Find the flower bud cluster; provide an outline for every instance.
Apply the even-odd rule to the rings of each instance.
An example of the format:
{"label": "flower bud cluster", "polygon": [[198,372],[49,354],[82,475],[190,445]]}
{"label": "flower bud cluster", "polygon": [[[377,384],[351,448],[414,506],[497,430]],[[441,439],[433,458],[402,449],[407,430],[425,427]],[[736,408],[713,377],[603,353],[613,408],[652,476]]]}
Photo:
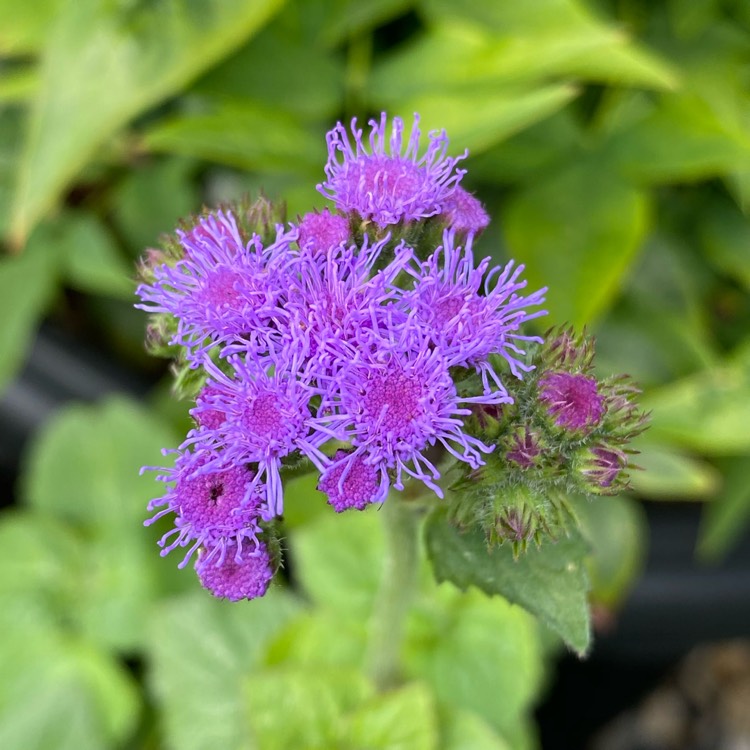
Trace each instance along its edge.
{"label": "flower bud cluster", "polygon": [[178,548],[184,551],[183,567],[192,559],[204,587],[231,600],[261,596],[278,566],[276,527],[284,506],[284,481],[289,472],[307,469],[319,473],[319,487],[335,511],[365,508],[415,480],[440,499],[446,464],[457,463],[476,473],[497,446],[471,429],[475,414],[502,412],[514,402],[508,384],[530,370],[524,347],[541,339],[521,334],[521,324],[542,314],[543,289],[524,296],[521,265],[492,266],[489,258],[475,262],[472,243],[489,220],[480,203],[459,185],[465,171],[456,167],[463,156],[449,157],[445,132],[431,132],[423,154],[417,116],[407,139],[401,119],[394,117],[389,134],[385,115],[371,123],[367,142],[354,120],[350,132],[340,123],[327,135],[329,156],[320,190],[335,207],[308,214],[289,224],[268,200],[210,211],[181,226],[161,251],[149,252],[141,268],[140,307],[152,315],[148,335],[151,350],[176,357],[179,384],[195,398],[194,425],[177,451],[174,467],[159,471],[166,492],[150,504],[151,522],[168,515],[175,524],[160,540],[163,555]]}
{"label": "flower bud cluster", "polygon": [[614,495],[627,487],[631,451],[627,444],[646,427],[647,415],[637,408],[635,398],[639,392],[626,375],[601,380],[593,372],[594,342],[589,336],[576,334],[570,329],[559,329],[547,332],[544,344],[533,344],[528,351],[528,375],[522,380],[508,381],[508,391],[514,402],[489,409],[477,406],[472,421],[473,434],[496,446],[493,453],[478,471],[462,472],[451,496],[451,516],[461,526],[482,525],[489,543],[511,542],[518,553],[531,541],[540,542],[544,536],[555,538],[565,531],[573,517],[567,498],[572,494]]}

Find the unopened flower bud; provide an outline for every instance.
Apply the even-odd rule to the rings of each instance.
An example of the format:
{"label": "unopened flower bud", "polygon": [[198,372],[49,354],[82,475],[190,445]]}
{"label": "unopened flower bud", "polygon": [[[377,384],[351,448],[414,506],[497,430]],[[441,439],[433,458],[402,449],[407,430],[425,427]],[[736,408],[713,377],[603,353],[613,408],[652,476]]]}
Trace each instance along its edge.
{"label": "unopened flower bud", "polygon": [[596,379],[583,374],[560,371],[552,371],[542,376],[539,381],[539,400],[545,404],[547,413],[557,427],[570,432],[588,433],[599,424],[604,413],[603,397],[599,394]]}

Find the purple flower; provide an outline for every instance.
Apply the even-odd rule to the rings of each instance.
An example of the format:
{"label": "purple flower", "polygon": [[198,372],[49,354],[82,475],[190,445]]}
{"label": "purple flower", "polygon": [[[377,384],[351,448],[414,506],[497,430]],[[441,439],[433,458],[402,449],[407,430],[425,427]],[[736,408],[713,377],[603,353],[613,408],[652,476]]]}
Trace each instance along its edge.
{"label": "purple flower", "polygon": [[484,230],[489,224],[490,218],[479,200],[459,185],[455,189],[444,205],[442,213],[450,228],[462,233],[470,233],[476,236]]}
{"label": "purple flower", "polygon": [[333,467],[350,464],[358,459],[378,469],[382,489],[390,482],[390,473],[394,475],[393,487],[403,490],[404,474],[420,480],[440,497],[444,495],[436,482],[441,474],[430,458],[430,448],[440,443],[452,456],[474,468],[484,463],[482,455],[493,449],[463,431],[463,418],[471,412],[462,403],[497,403],[509,400],[504,392],[469,398],[459,398],[449,372],[449,365],[438,349],[432,349],[426,336],[418,344],[415,332],[403,327],[398,334],[392,326],[377,345],[363,350],[360,356],[341,369],[337,377],[337,388],[323,403],[319,421],[335,435],[344,434],[355,450],[333,463]]}
{"label": "purple flower", "polygon": [[345,213],[354,212],[382,227],[402,221],[413,221],[440,214],[446,202],[466,171],[456,168],[456,164],[468,154],[453,158],[446,155],[448,139],[444,131],[431,131],[428,136],[429,143],[425,154],[419,155],[420,142],[419,117],[415,114],[409,139],[404,143],[404,124],[401,118],[393,117],[390,139],[386,132],[386,114],[382,113],[380,121],[370,120],[369,149],[363,140],[363,131],[357,128],[356,117],[351,124],[352,142],[346,128],[340,123],[327,133],[328,159],[325,169],[327,180],[318,186],[318,191],[334,202],[338,209]]}
{"label": "purple flower", "polygon": [[210,551],[201,555],[196,566],[196,571],[203,587],[216,597],[225,598],[234,602],[244,599],[253,599],[264,595],[274,574],[272,562],[265,545],[261,544],[253,556],[244,556],[240,559],[235,555],[229,554],[221,556],[218,560],[214,559]]}
{"label": "purple flower", "polygon": [[259,527],[257,523],[263,488],[256,485],[254,492],[248,494],[248,489],[253,486],[253,474],[242,464],[221,470],[201,473],[210,459],[208,455],[184,453],[177,459],[175,467],[156,477],[161,481],[174,484],[164,496],[151,501],[148,506],[149,512],[161,507],[144,525],[149,525],[168,513],[175,513],[175,528],[166,533],[159,542],[164,556],[177,547],[189,547],[179,567],[184,567],[199,546],[208,545],[220,551],[223,556],[226,545],[233,545],[239,560],[244,553],[254,553],[258,546]]}
{"label": "purple flower", "polygon": [[266,481],[266,499],[259,514],[265,521],[281,514],[283,509],[283,492],[280,471],[283,458],[298,450],[322,471],[326,459],[317,448],[329,438],[328,434],[314,432],[311,428],[310,400],[317,392],[300,360],[282,355],[268,357],[262,360],[254,356],[240,357],[232,354],[226,360],[233,372],[229,377],[210,362],[203,364],[211,374],[206,387],[212,390],[192,412],[199,422],[202,414],[208,412],[219,427],[200,426],[189,434],[181,449],[193,446],[216,457],[200,471],[231,465],[255,465],[255,475],[246,492],[246,499],[258,491],[258,482]]}
{"label": "purple flower", "polygon": [[464,249],[456,245],[455,231],[447,230],[443,237],[443,244],[424,262],[417,267],[408,269],[416,280],[413,290],[403,296],[404,309],[412,310],[450,364],[474,368],[481,373],[486,393],[490,390],[489,377],[503,391],[503,385],[490,360],[490,355],[498,354],[504,357],[516,377],[521,377],[521,372],[533,369],[519,358],[526,352],[515,344],[520,341],[542,341],[538,338],[518,334],[521,324],[547,313],[543,311],[529,312],[527,308],[540,305],[544,300],[545,287],[525,297],[516,293],[526,287],[526,281],[518,281],[524,267],[510,262],[503,268],[496,266],[487,272],[491,258],[485,258],[475,268],[472,250],[472,236],[468,236]]}
{"label": "purple flower", "polygon": [[257,343],[262,349],[284,319],[283,296],[285,281],[274,267],[274,259],[283,256],[297,235],[296,230],[286,233],[279,229],[276,242],[266,249],[256,235],[246,245],[242,240],[233,214],[220,212],[202,218],[189,233],[178,232],[185,254],[183,258],[172,265],[164,264],[153,267],[153,282],[138,286],[137,293],[144,303],[136,306],[152,313],[169,313],[178,320],[177,332],[171,343],[185,347],[193,354],[200,353],[217,342],[240,336],[249,344]]}
{"label": "purple flower", "polygon": [[381,473],[372,465],[367,463],[362,456],[339,450],[334,457],[334,464],[321,475],[318,490],[328,495],[328,502],[336,512],[352,509],[363,510],[369,503],[384,502],[388,489],[387,473]]}
{"label": "purple flower", "polygon": [[610,446],[600,444],[589,449],[589,459],[582,473],[586,478],[591,489],[598,494],[615,494],[624,487],[624,471],[628,464],[627,456],[623,450]]}
{"label": "purple flower", "polygon": [[506,453],[506,459],[514,463],[522,469],[527,469],[537,464],[541,453],[541,449],[537,437],[526,428],[523,428],[511,437],[510,442],[510,448]]}
{"label": "purple flower", "polygon": [[547,412],[554,420],[555,425],[568,431],[587,433],[599,424],[604,414],[604,401],[598,390],[596,379],[580,373],[572,373],[561,371],[546,372],[539,380],[539,399],[547,405]]}
{"label": "purple flower", "polygon": [[350,234],[349,220],[345,217],[338,214],[331,214],[327,208],[320,212],[311,212],[304,215],[297,226],[299,231],[298,244],[300,248],[308,248],[315,252],[324,252],[349,240]]}

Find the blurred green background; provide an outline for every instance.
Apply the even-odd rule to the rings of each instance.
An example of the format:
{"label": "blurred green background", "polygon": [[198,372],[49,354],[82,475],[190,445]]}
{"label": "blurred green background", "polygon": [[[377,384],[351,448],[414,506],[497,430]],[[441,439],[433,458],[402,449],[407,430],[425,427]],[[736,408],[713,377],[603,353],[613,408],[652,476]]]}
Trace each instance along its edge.
{"label": "blurred green background", "polygon": [[489,255],[523,261],[531,287],[549,285],[548,322],[585,325],[597,335],[601,373],[628,372],[640,382],[654,421],[641,443],[633,495],[581,507],[591,544],[592,602],[614,613],[644,557],[641,500],[706,501],[697,555],[714,561],[741,538],[750,509],[750,5],[749,0],[420,0],[37,0],[28,3],[0,0],[0,380],[5,391],[3,432],[19,440],[19,376],[41,322],[154,388],[141,403],[124,395],[67,405],[24,441],[21,467],[4,466],[6,508],[0,517],[0,738],[2,750],[132,748],[390,748],[495,750],[536,746],[531,710],[541,698],[557,644],[528,614],[502,601],[434,585],[427,572],[408,628],[402,689],[378,696],[359,668],[366,648],[366,623],[379,577],[381,533],[373,513],[333,518],[306,479],[289,488],[287,575],[293,585],[279,585],[264,601],[232,605],[210,599],[191,574],[158,557],[155,541],[164,529],[142,529],[146,502],[156,490],[153,476],[138,477],[138,467],[161,463],[160,447],[177,445],[186,428],[186,405],[170,402],[164,364],[147,360],[142,348],[145,315],[132,309],[134,263],[179,217],[248,192],[286,199],[290,219],[325,202],[314,188],[323,178],[326,132],[337,119],[386,112],[447,129],[454,153],[471,150],[465,184],[487,204],[494,221],[478,246]]}

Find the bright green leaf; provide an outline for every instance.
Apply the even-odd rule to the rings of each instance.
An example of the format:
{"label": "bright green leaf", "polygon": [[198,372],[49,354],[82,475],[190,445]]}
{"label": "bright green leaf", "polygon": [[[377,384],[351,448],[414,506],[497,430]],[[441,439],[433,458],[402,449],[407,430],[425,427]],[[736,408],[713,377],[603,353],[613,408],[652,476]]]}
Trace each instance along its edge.
{"label": "bright green leaf", "polygon": [[[523,722],[540,686],[542,671],[540,648],[535,621],[527,612],[498,597],[489,597],[476,590],[461,592],[452,587],[431,588],[422,607],[415,614],[406,649],[406,661],[409,674],[429,682],[442,705],[450,709],[461,708],[475,712],[501,732],[511,731],[519,722]],[[431,520],[427,532],[428,550],[432,556],[436,539]],[[452,552],[448,552],[446,567],[451,564]]]}
{"label": "bright green leaf", "polygon": [[747,427],[750,422],[750,365],[740,362],[703,371],[669,384],[644,396],[642,406],[652,412],[649,439],[675,443],[697,452],[712,455],[732,455],[750,450],[750,432]]}
{"label": "bright green leaf", "polygon": [[525,264],[530,287],[549,286],[546,306],[550,324],[567,322],[579,327],[590,322],[611,304],[644,239],[648,226],[648,208],[645,194],[624,182],[603,163],[589,160],[563,169],[536,183],[520,189],[508,202],[503,217],[505,234],[512,257]]}
{"label": "bright green leaf", "polygon": [[445,750],[511,750],[510,745],[492,728],[490,724],[472,712],[461,710],[451,710],[443,723],[442,740],[441,747]]}
{"label": "bright green leaf", "polygon": [[718,463],[724,474],[724,486],[716,498],[705,507],[698,544],[698,553],[706,560],[717,560],[738,540],[750,521],[750,456],[731,457]]}
{"label": "bright green leaf", "polygon": [[577,534],[553,543],[548,541],[539,548],[532,546],[515,561],[509,545],[497,547],[488,553],[485,537],[478,530],[462,534],[446,521],[443,513],[434,513],[428,520],[426,528],[427,549],[438,581],[451,581],[462,589],[475,585],[489,595],[499,595],[529,611],[560,635],[567,644],[579,654],[586,654],[590,641],[589,611],[587,602],[588,580],[583,560],[587,553],[587,546]]}
{"label": "bright green leaf", "polygon": [[345,735],[347,747],[371,750],[437,750],[438,730],[433,697],[431,693],[422,683],[411,683],[397,690],[375,698],[358,708],[347,717]]}
{"label": "bright green leaf", "polygon": [[31,3],[19,2],[12,0],[0,0],[0,55],[15,55],[34,54],[38,52],[42,46],[48,31],[60,9],[62,4],[61,0],[35,0]]}
{"label": "bright green leaf", "polygon": [[210,160],[249,170],[297,172],[306,169],[313,175],[320,171],[325,159],[325,141],[321,134],[301,126],[295,116],[247,100],[221,101],[208,113],[188,115],[170,120],[158,125],[145,136],[144,145],[151,150]]}
{"label": "bright green leaf", "polygon": [[65,12],[57,14],[42,61],[40,89],[33,111],[21,164],[19,183],[13,210],[13,235],[19,244],[106,139],[135,116],[175,92],[248,39],[279,8],[280,0],[261,0],[251,3],[235,0],[172,0],[162,3],[130,4],[104,3],[99,0],[82,0],[65,4]]}
{"label": "bright green leaf", "polygon": [[37,91],[39,80],[37,68],[30,66],[23,66],[8,72],[4,72],[0,78],[0,105],[10,103],[24,102],[31,98]]}
{"label": "bright green leaf", "polygon": [[644,471],[632,471],[631,476],[631,484],[636,492],[648,498],[663,500],[680,500],[705,499],[715,493],[721,482],[720,474],[711,464],[691,456],[670,446],[656,443],[646,440],[640,440],[631,446],[640,452],[633,460]]}
{"label": "bright green leaf", "polygon": [[270,638],[281,630],[298,609],[296,602],[282,590],[271,589],[261,600],[233,603],[214,599],[205,592],[175,600],[163,606],[153,622],[150,651],[154,658],[151,679],[163,720],[168,746],[182,750],[214,750],[218,747],[231,748],[248,747],[248,728],[246,681],[260,668],[264,650]]}

